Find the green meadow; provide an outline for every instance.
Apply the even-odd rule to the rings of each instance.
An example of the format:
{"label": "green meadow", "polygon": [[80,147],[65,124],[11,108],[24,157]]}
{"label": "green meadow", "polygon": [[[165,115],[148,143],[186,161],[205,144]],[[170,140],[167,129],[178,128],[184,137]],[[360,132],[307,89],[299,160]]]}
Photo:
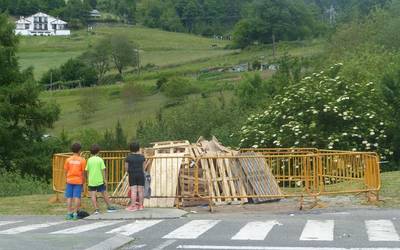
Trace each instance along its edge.
{"label": "green meadow", "polygon": [[[124,84],[129,83],[138,83],[154,89],[158,79],[163,75],[168,77],[179,76],[185,77],[199,86],[201,93],[210,93],[216,91],[230,91],[246,72],[206,72],[211,68],[232,66],[243,63],[250,63],[255,60],[274,63],[271,46],[258,47],[241,51],[226,49],[230,41],[222,41],[188,34],[168,32],[156,29],[152,29],[136,26],[97,26],[91,33],[83,30],[73,31],[71,37],[20,37],[19,55],[21,68],[33,66],[36,79],[40,79],[41,75],[51,68],[58,67],[69,59],[80,55],[103,37],[119,33],[124,33],[134,42],[139,45],[141,65],[152,64],[156,65],[156,69],[144,70],[139,74],[126,72],[123,76],[123,80],[112,85],[100,86],[89,89],[79,89],[44,91],[41,96],[42,100],[59,104],[61,111],[60,118],[48,133],[58,135],[64,130],[73,135],[86,128],[96,129],[100,132],[114,128],[116,123],[120,121],[129,138],[134,137],[138,122],[143,120],[154,119],[156,113],[172,101],[159,92],[152,92],[130,103],[124,101],[121,94]],[[283,43],[279,44],[277,52],[278,57],[286,53],[296,56],[311,56],[322,51],[322,44],[316,40],[303,42]],[[92,91],[96,91],[97,109],[88,120],[84,120],[80,117],[78,102],[85,97],[85,93]],[[273,71],[265,71],[260,74],[266,79],[272,75]],[[200,94],[192,95],[192,98],[198,98]],[[116,74],[112,70],[110,74]]]}
{"label": "green meadow", "polygon": [[65,62],[70,58],[78,56],[103,37],[110,36],[117,33],[122,33],[128,35],[132,42],[137,43],[140,49],[140,53],[141,65],[152,64],[159,66],[164,66],[182,64],[196,60],[208,58],[232,53],[232,51],[224,49],[227,44],[227,41],[216,40],[188,34],[168,32],[156,29],[152,29],[135,26],[117,26],[113,27],[103,26],[99,26],[94,28],[92,32],[82,31],[72,31],[72,35],[68,37],[20,37],[20,44],[18,54],[22,69],[33,65],[36,78],[40,78],[42,74],[51,68],[57,67]]}

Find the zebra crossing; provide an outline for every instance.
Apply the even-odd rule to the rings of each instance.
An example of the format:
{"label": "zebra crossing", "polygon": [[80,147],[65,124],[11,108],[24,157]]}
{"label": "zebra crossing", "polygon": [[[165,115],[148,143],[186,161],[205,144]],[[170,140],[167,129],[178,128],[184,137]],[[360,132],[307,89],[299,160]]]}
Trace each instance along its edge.
{"label": "zebra crossing", "polygon": [[[168,225],[168,220],[147,220],[125,221],[118,220],[100,221],[83,221],[76,223],[72,222],[60,221],[42,223],[24,224],[25,222],[21,220],[12,221],[8,220],[6,221],[0,221],[0,238],[4,235],[16,235],[26,233],[44,233],[48,235],[74,235],[102,230],[107,234],[119,234],[129,236],[145,232],[151,232],[152,228],[159,228]],[[213,229],[223,225],[228,221],[220,220],[190,219],[192,220],[181,220],[176,227],[172,228],[169,232],[159,238],[163,239],[190,240],[196,239],[205,235]],[[279,220],[262,220],[260,221],[247,221],[232,230],[232,235],[226,235],[231,241],[260,241],[264,240],[279,227],[287,226]],[[310,219],[298,224],[301,229],[301,233],[295,237],[300,241],[317,241],[326,242],[338,240],[335,236],[335,227],[341,222],[333,220],[320,220]],[[382,219],[378,220],[363,220],[363,230],[359,230],[360,233],[364,233],[370,242],[400,242],[400,237],[392,220]],[[62,225],[62,229],[56,228]],[[47,232],[43,232],[46,228]]]}

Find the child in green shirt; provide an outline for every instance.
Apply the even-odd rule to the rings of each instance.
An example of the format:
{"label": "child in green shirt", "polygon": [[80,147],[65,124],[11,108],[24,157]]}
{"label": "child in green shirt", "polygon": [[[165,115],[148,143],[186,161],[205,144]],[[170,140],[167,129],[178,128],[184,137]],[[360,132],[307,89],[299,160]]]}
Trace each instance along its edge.
{"label": "child in green shirt", "polygon": [[107,205],[107,211],[112,212],[116,211],[116,208],[112,206],[106,189],[106,172],[105,174],[106,168],[103,159],[97,155],[100,150],[99,146],[95,144],[91,146],[91,150],[90,151],[92,156],[88,159],[85,170],[86,170],[88,177],[88,188],[90,192],[92,203],[95,208],[95,214],[99,214],[99,206],[98,208],[96,193],[101,192]]}

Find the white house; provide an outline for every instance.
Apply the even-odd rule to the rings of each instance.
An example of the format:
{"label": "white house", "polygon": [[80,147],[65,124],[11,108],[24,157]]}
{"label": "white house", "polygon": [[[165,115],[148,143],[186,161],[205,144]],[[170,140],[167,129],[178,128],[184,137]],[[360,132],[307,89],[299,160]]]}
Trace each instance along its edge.
{"label": "white house", "polygon": [[66,22],[48,15],[40,12],[26,18],[22,16],[17,22],[16,20],[16,25],[15,34],[19,35],[30,36],[51,36],[55,35],[62,36],[66,36],[70,35],[70,31]]}

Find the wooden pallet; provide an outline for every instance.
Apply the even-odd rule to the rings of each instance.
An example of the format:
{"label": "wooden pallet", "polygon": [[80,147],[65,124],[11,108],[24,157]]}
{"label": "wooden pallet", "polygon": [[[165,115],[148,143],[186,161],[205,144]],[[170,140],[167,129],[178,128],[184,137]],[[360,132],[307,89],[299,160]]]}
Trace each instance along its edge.
{"label": "wooden pallet", "polygon": [[[245,181],[247,193],[257,195],[281,195],[283,194],[277,182],[264,158],[260,157],[261,158],[241,158],[237,159],[239,171],[243,171],[243,173],[246,179]],[[253,202],[256,203],[274,200],[278,200],[281,198],[252,198]],[[258,154],[253,153],[245,153],[239,155],[244,156],[254,156]]]}

